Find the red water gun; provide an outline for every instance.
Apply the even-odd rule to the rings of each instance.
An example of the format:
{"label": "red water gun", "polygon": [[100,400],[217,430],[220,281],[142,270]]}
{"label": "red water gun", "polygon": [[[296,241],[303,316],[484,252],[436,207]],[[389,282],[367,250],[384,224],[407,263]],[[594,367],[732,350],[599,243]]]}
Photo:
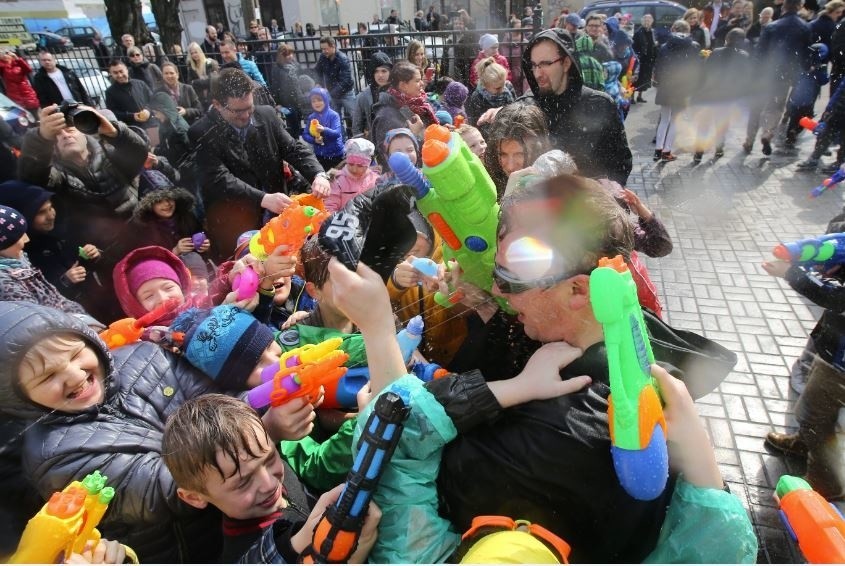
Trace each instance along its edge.
{"label": "red water gun", "polygon": [[287,245],[287,255],[295,255],[302,247],[307,237],[318,232],[323,221],[328,217],[328,213],[313,206],[302,206],[295,202],[276,217],[272,218],[260,231],[251,238],[249,245],[250,253],[259,260],[264,261],[279,245]]}
{"label": "red water gun", "polygon": [[182,302],[176,298],[171,298],[166,301],[148,313],[137,319],[133,318],[127,318],[121,319],[110,324],[108,328],[100,332],[99,336],[106,344],[109,349],[114,349],[129,344],[134,343],[140,340],[146,327],[151,325],[165,315],[179,307]]}

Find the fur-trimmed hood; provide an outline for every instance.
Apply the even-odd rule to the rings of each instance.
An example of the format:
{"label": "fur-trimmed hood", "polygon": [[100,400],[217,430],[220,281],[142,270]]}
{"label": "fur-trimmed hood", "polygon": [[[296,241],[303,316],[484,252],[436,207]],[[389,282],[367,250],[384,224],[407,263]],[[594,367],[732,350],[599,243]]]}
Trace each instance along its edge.
{"label": "fur-trimmed hood", "polygon": [[178,219],[187,216],[193,216],[193,210],[195,203],[195,198],[185,189],[178,187],[164,187],[146,193],[141,199],[133,215],[133,220],[145,222],[157,219],[153,211],[153,206],[158,202],[165,199],[170,199],[174,200],[176,207],[174,218]]}

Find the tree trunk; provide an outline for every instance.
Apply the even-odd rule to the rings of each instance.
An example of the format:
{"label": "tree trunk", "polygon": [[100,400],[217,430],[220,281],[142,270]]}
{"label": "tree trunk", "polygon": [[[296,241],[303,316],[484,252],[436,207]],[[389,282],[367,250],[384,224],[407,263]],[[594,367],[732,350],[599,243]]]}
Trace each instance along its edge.
{"label": "tree trunk", "polygon": [[134,37],[137,46],[153,41],[142,15],[142,9],[140,0],[104,0],[106,15],[112,36],[117,46],[121,46],[121,36],[128,33]]}
{"label": "tree trunk", "polygon": [[174,45],[182,45],[182,33],[183,29],[180,22],[180,0],[151,0],[151,8],[157,24],[163,49],[165,53],[171,53]]}

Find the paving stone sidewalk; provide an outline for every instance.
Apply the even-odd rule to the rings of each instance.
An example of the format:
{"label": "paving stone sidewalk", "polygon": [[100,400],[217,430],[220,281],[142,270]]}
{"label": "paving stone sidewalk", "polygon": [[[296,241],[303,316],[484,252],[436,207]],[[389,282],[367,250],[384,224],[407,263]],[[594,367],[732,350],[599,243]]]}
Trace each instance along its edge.
{"label": "paving stone sidewalk", "polygon": [[822,310],[791,290],[786,283],[765,273],[760,266],[777,243],[823,234],[828,221],[843,209],[843,187],[838,187],[811,201],[809,191],[823,180],[826,175],[795,172],[794,164],[808,155],[813,145],[812,135],[802,134],[797,154],[762,156],[758,142],[751,155],[745,155],[740,146],[744,138],[745,119],[737,119],[730,131],[723,158],[713,161],[711,149],[700,165],[693,165],[691,149],[694,130],[685,120],[676,143],[676,162],[654,164],[652,139],[658,119],[658,108],[652,103],[654,91],[646,93],[647,103],[634,106],[626,123],[635,165],[628,184],[665,223],[674,241],[674,252],[665,258],[647,260],[648,267],[664,303],[665,317],[673,326],[702,333],[738,354],[738,365],[716,391],[697,401],[697,406],[710,431],[722,473],[731,488],[749,510],[760,544],[758,563],[804,563],[781,523],[771,494],[779,476],[786,473],[801,475],[804,471],[802,462],[781,457],[766,450],[762,441],[768,431],[792,432],[797,425],[792,414],[797,395],[789,387],[789,369],[802,350]]}

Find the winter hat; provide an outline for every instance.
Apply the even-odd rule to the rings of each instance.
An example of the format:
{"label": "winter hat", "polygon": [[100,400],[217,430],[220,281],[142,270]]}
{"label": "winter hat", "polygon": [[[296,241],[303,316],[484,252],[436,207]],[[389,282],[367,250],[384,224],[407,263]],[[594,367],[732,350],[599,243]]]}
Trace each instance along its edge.
{"label": "winter hat", "polygon": [[201,255],[196,252],[189,252],[179,256],[180,259],[188,269],[194,279],[208,279],[209,275],[207,266]]}
{"label": "winter hat", "polygon": [[447,105],[454,108],[462,108],[467,100],[468,94],[468,89],[465,85],[458,81],[453,81],[446,87],[442,96],[443,102]]}
{"label": "winter hat", "polygon": [[[114,282],[115,293],[123,311],[130,317],[138,318],[148,312],[136,297],[135,292],[140,285],[145,281],[142,276],[144,269],[136,271],[138,266],[150,260],[154,262],[162,263],[171,269],[165,269],[160,266],[152,265],[147,278],[163,277],[174,280],[181,288],[184,296],[187,297],[191,288],[191,276],[186,266],[169,250],[159,246],[148,246],[132,250],[114,266],[112,278]],[[175,315],[168,315],[170,319]]]}
{"label": "winter hat", "polygon": [[435,114],[435,116],[438,120],[441,125],[453,125],[453,120],[451,114],[446,110],[438,110]]}
{"label": "winter hat", "polygon": [[141,199],[153,192],[161,190],[174,188],[174,184],[165,174],[158,170],[154,169],[143,169],[139,175],[138,184],[138,195]]}
{"label": "winter hat", "polygon": [[0,206],[0,250],[6,249],[18,242],[25,234],[27,230],[27,222],[22,213],[15,209],[7,206]]}
{"label": "winter hat", "polygon": [[223,389],[241,390],[245,389],[245,381],[252,372],[261,358],[265,349],[274,341],[274,333],[269,327],[261,323],[250,313],[232,305],[222,305],[209,309],[192,308],[180,314],[171,325],[171,330],[185,333],[182,349],[186,359],[194,366],[219,383]]}
{"label": "winter hat", "polygon": [[32,223],[35,216],[45,202],[51,199],[55,194],[38,186],[15,180],[11,180],[0,184],[0,205],[10,206],[21,212],[28,224]]}
{"label": "winter hat", "polygon": [[418,155],[419,153],[419,142],[416,137],[410,129],[406,128],[396,128],[388,131],[385,135],[384,146],[385,154],[387,154],[387,150],[389,146],[392,141],[396,136],[403,135],[409,137],[413,142],[416,148]]}
{"label": "winter hat", "polygon": [[372,161],[375,151],[375,147],[373,143],[366,139],[362,138],[351,138],[346,143],[344,149],[347,163],[356,165],[369,166]]}
{"label": "winter hat", "polygon": [[485,50],[499,44],[499,41],[497,35],[491,34],[483,34],[479,40],[479,45],[481,50]]}
{"label": "winter hat", "polygon": [[180,283],[178,275],[173,267],[161,260],[155,259],[146,259],[137,263],[131,267],[127,275],[129,290],[135,296],[139,288],[147,281],[158,278],[162,278],[174,281],[178,284]]}
{"label": "winter hat", "polygon": [[249,243],[253,236],[259,232],[259,230],[249,230],[243,233],[237,238],[235,250],[233,256],[235,260],[240,259],[249,253]]}
{"label": "winter hat", "polygon": [[584,20],[582,20],[578,14],[574,13],[569,13],[565,18],[565,23],[576,26],[578,28],[582,28],[584,25]]}

